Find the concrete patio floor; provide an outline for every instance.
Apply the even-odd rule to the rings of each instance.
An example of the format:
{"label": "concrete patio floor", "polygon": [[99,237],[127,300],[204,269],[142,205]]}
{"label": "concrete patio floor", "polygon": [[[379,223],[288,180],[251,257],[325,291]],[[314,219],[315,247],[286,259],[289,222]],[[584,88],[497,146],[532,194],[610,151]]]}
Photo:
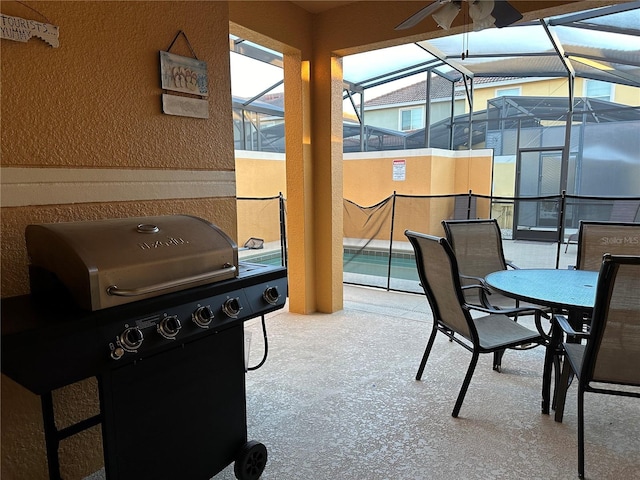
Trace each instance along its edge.
{"label": "concrete patio floor", "polygon": [[[482,355],[458,419],[450,416],[471,354],[439,334],[421,382],[414,379],[431,327],[431,314],[424,296],[353,286],[344,286],[345,310],[332,314],[295,315],[285,310],[268,316],[269,356],[264,366],[247,374],[248,436],[267,445],[269,457],[262,479],[286,480],[515,479],[577,479],[576,389],[569,391],[563,424],[554,422],[553,416],[540,414],[543,349],[506,352],[501,374],[491,370],[491,355]],[[640,402],[636,399],[586,394],[586,479],[640,479]],[[262,336],[258,319],[247,323],[247,331],[252,332],[251,365],[262,358]],[[234,479],[232,466],[215,476],[216,480]]]}

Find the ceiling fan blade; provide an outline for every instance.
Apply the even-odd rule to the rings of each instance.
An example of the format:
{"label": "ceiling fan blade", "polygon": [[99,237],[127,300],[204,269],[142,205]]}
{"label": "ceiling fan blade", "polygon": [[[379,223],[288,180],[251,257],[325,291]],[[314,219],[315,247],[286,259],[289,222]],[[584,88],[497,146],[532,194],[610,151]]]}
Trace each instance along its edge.
{"label": "ceiling fan blade", "polygon": [[420,10],[395,27],[395,30],[402,30],[410,28],[414,26],[427,17],[436,11],[440,8],[445,4],[450,2],[453,0],[436,0]]}
{"label": "ceiling fan blade", "polygon": [[523,17],[517,9],[511,5],[508,1],[504,0],[495,0],[495,5],[492,14],[492,16],[496,19],[495,24],[496,27],[501,28],[512,24],[522,19]]}

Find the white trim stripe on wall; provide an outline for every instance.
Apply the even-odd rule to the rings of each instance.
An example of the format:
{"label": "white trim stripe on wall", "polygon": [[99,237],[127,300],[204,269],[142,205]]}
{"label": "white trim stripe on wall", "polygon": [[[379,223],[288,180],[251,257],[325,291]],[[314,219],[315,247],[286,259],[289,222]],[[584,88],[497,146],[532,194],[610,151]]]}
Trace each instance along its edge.
{"label": "white trim stripe on wall", "polygon": [[1,168],[1,203],[3,207],[101,202],[152,200],[223,197],[236,197],[235,171],[144,170],[108,169],[24,168]]}

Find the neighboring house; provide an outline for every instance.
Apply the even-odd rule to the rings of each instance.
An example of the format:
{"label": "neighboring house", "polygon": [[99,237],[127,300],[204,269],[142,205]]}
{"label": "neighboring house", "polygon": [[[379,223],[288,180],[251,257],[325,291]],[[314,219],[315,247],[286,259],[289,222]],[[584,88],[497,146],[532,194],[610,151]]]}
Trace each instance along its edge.
{"label": "neighboring house", "polygon": [[[427,82],[426,80],[407,86],[369,100],[365,100],[365,124],[405,132],[410,132],[424,127],[426,119],[426,98]],[[455,88],[454,93],[455,99],[454,116],[465,112],[465,92],[461,85],[455,84],[435,74],[431,79],[430,106],[430,122],[434,123],[451,116],[451,109],[452,87]]]}
{"label": "neighboring house", "polygon": [[[426,79],[416,83],[365,101],[364,106],[365,116],[364,121],[366,125],[404,132],[412,132],[425,127],[426,117],[426,90],[427,84]],[[474,112],[487,109],[487,102],[494,98],[507,96],[568,97],[567,79],[550,78],[494,77],[479,77],[474,80],[473,86]],[[639,106],[638,90],[631,87],[593,80],[577,78],[575,85],[575,95],[633,106]],[[436,74],[431,78],[430,107],[430,125],[451,117],[452,83]],[[453,117],[470,111],[464,84],[460,81],[453,84],[454,98]]]}

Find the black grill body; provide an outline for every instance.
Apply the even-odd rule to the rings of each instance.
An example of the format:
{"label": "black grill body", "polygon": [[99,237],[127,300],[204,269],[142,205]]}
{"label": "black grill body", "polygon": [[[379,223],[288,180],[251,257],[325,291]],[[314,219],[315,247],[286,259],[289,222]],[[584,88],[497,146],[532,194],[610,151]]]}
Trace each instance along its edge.
{"label": "black grill body", "polygon": [[208,479],[234,461],[238,452],[247,441],[245,404],[244,361],[242,353],[243,329],[239,324],[219,332],[196,340],[181,348],[175,348],[107,372],[101,379],[102,404],[104,410],[106,471],[109,479]]}
{"label": "black grill body", "polygon": [[[239,454],[247,444],[246,421],[244,321],[283,308],[287,295],[286,268],[240,262],[239,275],[235,278],[97,311],[87,311],[67,302],[28,295],[2,299],[2,372],[42,398],[50,479],[59,479],[58,448],[60,441],[96,424],[102,424],[105,469],[108,480],[175,480],[207,480],[231,463],[246,461]],[[90,377],[98,377],[101,414],[63,430],[56,429],[51,391]],[[168,320],[180,327],[174,337],[160,334],[159,326]],[[199,319],[209,323],[205,327],[194,322],[194,312],[206,312]],[[242,480],[253,480],[236,469],[236,476]]]}

